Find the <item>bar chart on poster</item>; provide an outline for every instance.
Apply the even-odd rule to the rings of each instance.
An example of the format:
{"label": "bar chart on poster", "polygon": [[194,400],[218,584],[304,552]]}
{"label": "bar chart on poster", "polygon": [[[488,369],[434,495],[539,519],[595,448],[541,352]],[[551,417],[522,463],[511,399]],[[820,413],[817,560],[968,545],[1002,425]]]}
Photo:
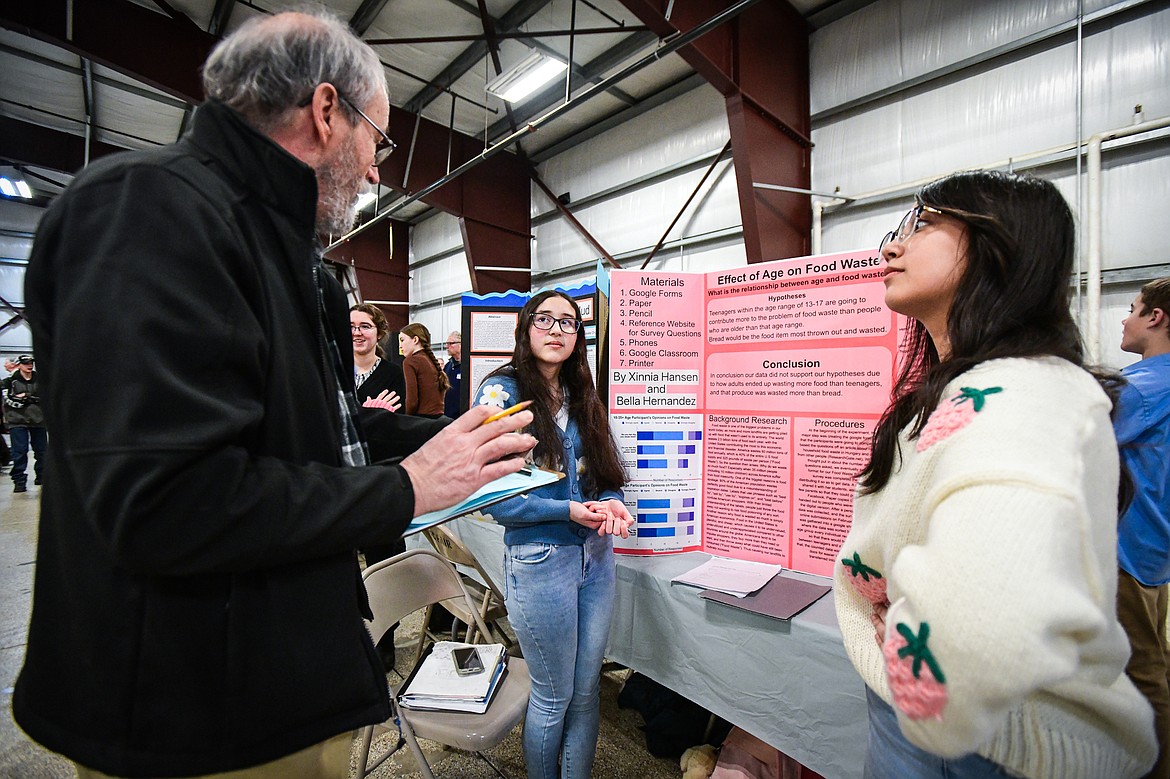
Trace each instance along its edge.
{"label": "bar chart on poster", "polygon": [[869,437],[888,401],[897,355],[898,321],[886,307],[879,259],[871,253],[855,252],[766,263],[710,274],[614,271],[610,283],[609,401],[611,425],[630,478],[626,491],[627,506],[637,519],[636,535],[614,544],[625,555],[701,550],[730,557],[782,565],[803,572],[830,576],[835,555],[847,531],[856,476],[866,463]]}

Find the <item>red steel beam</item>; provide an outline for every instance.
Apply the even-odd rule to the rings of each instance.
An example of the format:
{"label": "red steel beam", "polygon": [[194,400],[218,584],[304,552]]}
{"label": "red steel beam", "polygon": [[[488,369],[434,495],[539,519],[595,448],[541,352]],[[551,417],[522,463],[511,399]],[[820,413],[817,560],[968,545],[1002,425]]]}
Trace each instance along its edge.
{"label": "red steel beam", "polygon": [[409,281],[408,265],[402,258],[407,256],[409,249],[409,224],[393,220],[385,220],[336,247],[326,255],[326,259],[337,264],[349,265],[354,268],[357,284],[363,300],[388,302],[378,306],[386,315],[392,334],[408,324]]}
{"label": "red steel beam", "polygon": [[[683,48],[678,53],[724,96],[727,109],[748,262],[754,263],[807,254],[810,249],[811,208],[808,196],[754,188],[753,182],[780,184],[802,189],[811,188],[810,130],[807,22],[783,0],[765,0]],[[694,0],[674,4],[670,20],[664,18],[668,0],[621,0],[622,4],[661,38],[691,29],[725,9],[723,0]]]}
{"label": "red steel beam", "polygon": [[[473,290],[476,294],[530,289],[531,260],[530,188],[527,166],[515,154],[503,153],[493,156],[424,198],[423,202],[459,217]],[[443,177],[448,171],[448,140],[451,148],[450,170],[478,156],[483,150],[482,142],[459,133],[452,135],[447,127],[391,106],[389,133],[400,149],[378,168],[383,184],[403,194],[414,192]],[[479,267],[505,267],[517,270],[505,272],[482,272]],[[418,120],[418,132],[413,131]]]}
{"label": "red steel beam", "polygon": [[[187,21],[172,18],[125,0],[37,0],[37,2],[6,2],[0,12],[0,26],[57,45],[145,83],[180,99],[197,104],[204,99],[198,71],[217,39]],[[72,19],[67,11],[72,8]]]}

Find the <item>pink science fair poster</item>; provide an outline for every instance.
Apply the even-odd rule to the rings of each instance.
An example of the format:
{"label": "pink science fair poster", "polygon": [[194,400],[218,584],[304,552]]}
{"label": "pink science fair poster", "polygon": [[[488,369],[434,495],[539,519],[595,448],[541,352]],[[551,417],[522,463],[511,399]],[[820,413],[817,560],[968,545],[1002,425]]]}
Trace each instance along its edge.
{"label": "pink science fair poster", "polygon": [[638,521],[629,540],[615,538],[615,550],[628,554],[652,554],[700,550],[722,556],[766,562],[827,577],[849,526],[856,476],[867,461],[870,435],[886,406],[894,376],[899,331],[895,314],[885,307],[881,260],[871,251],[791,259],[702,274],[635,271],[614,271],[610,283],[609,401],[611,425],[631,480],[626,489],[626,503]]}

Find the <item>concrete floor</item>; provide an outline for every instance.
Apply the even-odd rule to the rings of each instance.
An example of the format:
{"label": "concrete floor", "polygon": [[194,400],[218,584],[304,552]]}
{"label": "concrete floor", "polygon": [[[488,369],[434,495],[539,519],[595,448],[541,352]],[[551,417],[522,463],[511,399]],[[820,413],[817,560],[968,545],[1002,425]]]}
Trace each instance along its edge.
{"label": "concrete floor", "polygon": [[32,484],[30,478],[27,493],[13,494],[6,468],[0,475],[0,688],[4,702],[0,714],[0,777],[16,779],[55,779],[75,776],[72,764],[32,743],[14,724],[11,711],[12,688],[23,660],[29,616],[41,488]]}
{"label": "concrete floor", "polygon": [[[29,484],[29,493],[13,494],[6,473],[0,473],[0,688],[3,700],[0,709],[0,779],[71,779],[76,776],[71,763],[31,742],[13,722],[11,711],[12,688],[24,657],[35,557],[40,488]],[[652,757],[647,751],[639,726],[643,723],[639,714],[616,707],[617,694],[629,671],[607,667],[602,680],[602,723],[593,777],[608,779],[677,779],[681,774],[677,761]],[[496,779],[496,774],[482,759],[448,749],[436,743],[423,741],[421,745],[437,779]],[[521,779],[525,775],[519,726],[499,745],[487,754],[511,779]],[[412,779],[422,776],[413,758],[405,747],[370,775],[375,779]],[[396,633],[398,667],[403,672],[411,659],[422,618],[418,615],[405,621]],[[396,732],[375,740],[373,752],[378,755],[380,746],[396,742]],[[356,751],[360,742],[355,741],[355,754],[350,776],[356,773]],[[393,674],[390,681],[400,681]]]}

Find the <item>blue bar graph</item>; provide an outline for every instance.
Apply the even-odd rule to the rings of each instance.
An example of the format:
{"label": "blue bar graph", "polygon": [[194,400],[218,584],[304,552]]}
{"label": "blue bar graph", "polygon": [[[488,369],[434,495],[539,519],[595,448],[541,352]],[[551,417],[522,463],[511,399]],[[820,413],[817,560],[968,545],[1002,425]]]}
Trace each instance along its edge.
{"label": "blue bar graph", "polygon": [[695,512],[681,512],[677,515],[678,521],[683,522],[687,522],[694,521],[695,517]]}
{"label": "blue bar graph", "polygon": [[681,459],[677,461],[677,467],[681,468],[685,468],[689,467],[689,459]]}
{"label": "blue bar graph", "polygon": [[[684,440],[684,431],[677,431],[673,430],[667,431],[638,431],[637,436],[637,440],[641,441],[645,440],[654,441],[669,441]],[[687,435],[693,438],[696,434],[692,432]]]}
{"label": "blue bar graph", "polygon": [[[668,498],[660,499],[653,499],[645,498],[636,500],[636,505],[638,509],[651,509],[670,508],[670,501]],[[694,499],[685,499],[689,501]]]}
{"label": "blue bar graph", "polygon": [[638,537],[653,538],[657,537],[662,538],[674,537],[676,534],[676,529],[672,527],[640,527],[637,531]]}
{"label": "blue bar graph", "polygon": [[637,467],[640,469],[665,469],[669,467],[668,459],[637,459]]}
{"label": "blue bar graph", "polygon": [[683,499],[682,506],[685,507],[694,507],[695,503],[695,499],[689,497]]}
{"label": "blue bar graph", "polygon": [[638,513],[636,518],[639,523],[658,524],[664,524],[668,522],[668,513]]}
{"label": "blue bar graph", "polygon": [[679,445],[677,448],[677,454],[696,454],[696,445],[692,444],[688,445]]}
{"label": "blue bar graph", "polygon": [[637,454],[644,455],[665,454],[665,445],[637,445]]}

